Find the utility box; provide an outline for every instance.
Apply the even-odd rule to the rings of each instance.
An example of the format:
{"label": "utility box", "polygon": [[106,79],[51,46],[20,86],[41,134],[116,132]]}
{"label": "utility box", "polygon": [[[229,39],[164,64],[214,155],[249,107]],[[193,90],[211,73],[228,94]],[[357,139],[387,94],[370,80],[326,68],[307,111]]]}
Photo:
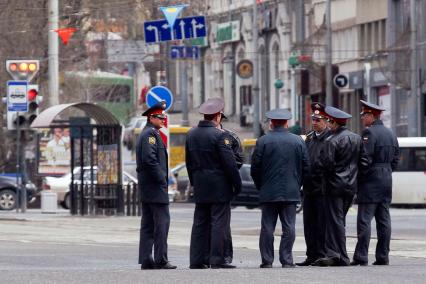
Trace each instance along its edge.
{"label": "utility box", "polygon": [[41,191],[41,212],[44,213],[56,213],[57,211],[57,194],[54,192],[43,191],[42,193]]}

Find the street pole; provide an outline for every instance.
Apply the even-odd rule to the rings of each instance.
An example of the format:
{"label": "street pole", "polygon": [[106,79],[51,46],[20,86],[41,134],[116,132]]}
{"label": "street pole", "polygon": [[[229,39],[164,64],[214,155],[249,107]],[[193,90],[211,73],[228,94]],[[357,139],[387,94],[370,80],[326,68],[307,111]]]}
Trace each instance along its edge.
{"label": "street pole", "polygon": [[332,42],[331,19],[331,0],[326,0],[326,42],[325,46],[326,52],[326,105],[332,106],[331,105],[333,104],[332,91]]}
{"label": "street pole", "polygon": [[[390,112],[391,110],[391,127],[395,134],[397,134],[397,127],[396,127],[398,119],[397,112],[398,108],[397,103],[398,102],[397,98],[398,94],[396,89],[395,78],[395,71],[394,73],[395,68],[396,56],[395,52],[389,52],[388,59],[388,64],[390,72],[389,73],[390,78],[389,79],[391,83],[390,85],[391,107]],[[397,14],[396,9],[396,5],[397,5],[395,1],[389,1],[388,4],[387,32],[386,37],[387,35],[386,42],[386,46],[394,46],[396,42],[396,16]]]}
{"label": "street pole", "polygon": [[50,106],[59,105],[59,83],[58,79],[59,67],[58,56],[59,52],[58,43],[58,36],[55,31],[58,29],[58,0],[49,0],[49,7],[48,26],[49,30],[48,37],[48,84],[49,88],[48,105]]}
{"label": "street pole", "polygon": [[188,109],[188,92],[187,65],[185,59],[183,59],[182,62],[181,79],[182,79],[181,84],[181,89],[182,109],[182,126],[189,126]]}
{"label": "street pole", "polygon": [[410,13],[411,21],[410,19],[411,38],[410,42],[411,56],[411,89],[408,104],[408,132],[408,136],[413,137],[418,135],[420,128],[417,120],[418,114],[418,109],[419,101],[418,103],[417,80],[417,49],[416,45],[417,41],[416,12],[416,0],[410,0]]}
{"label": "street pole", "polygon": [[257,14],[257,5],[256,0],[253,0],[253,17],[252,21],[253,29],[252,27],[253,36],[252,41],[253,39],[253,48],[252,52],[253,56],[252,58],[253,68],[253,80],[252,91],[254,103],[253,128],[254,136],[256,138],[260,136],[260,130],[259,109],[260,105],[259,98],[259,89],[258,66],[258,54],[257,49],[258,37]]}
{"label": "street pole", "polygon": [[21,193],[20,178],[19,179],[20,171],[20,129],[19,116],[19,112],[16,112],[17,120],[16,126],[17,138],[17,145],[16,143],[17,150],[16,155],[17,159],[16,164],[16,183],[17,187],[16,194],[16,213],[19,213],[19,205]]}
{"label": "street pole", "polygon": [[295,71],[295,67],[291,67],[291,89],[291,100],[292,104],[291,111],[294,124],[297,120],[296,114],[297,116],[296,107],[297,109],[296,96],[296,88]]}

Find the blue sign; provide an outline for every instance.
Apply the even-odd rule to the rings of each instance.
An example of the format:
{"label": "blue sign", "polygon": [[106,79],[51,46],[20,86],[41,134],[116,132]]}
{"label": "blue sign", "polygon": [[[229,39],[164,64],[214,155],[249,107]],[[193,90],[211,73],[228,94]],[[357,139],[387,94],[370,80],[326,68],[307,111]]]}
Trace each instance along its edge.
{"label": "blue sign", "polygon": [[173,95],[171,91],[167,88],[163,86],[155,86],[148,91],[146,98],[146,103],[148,107],[151,107],[157,103],[157,102],[164,101],[166,102],[166,110],[170,109],[173,103]]}
{"label": "blue sign", "polygon": [[184,4],[186,5],[178,5],[166,7],[160,7],[160,9],[163,13],[169,25],[173,27],[175,23],[176,19],[180,13],[184,8],[188,6],[188,5]]}
{"label": "blue sign", "polygon": [[173,59],[186,58],[193,59],[197,59],[199,58],[200,50],[198,46],[171,46],[170,53],[170,57]]}
{"label": "blue sign", "polygon": [[27,93],[28,83],[27,81],[8,81],[7,84],[7,111],[10,112],[28,112],[28,97]]}
{"label": "blue sign", "polygon": [[173,27],[165,20],[152,21],[144,23],[145,43],[154,43],[173,40],[181,40],[185,39],[205,37],[206,35],[206,31],[205,16],[197,16],[193,17],[180,18],[176,19],[174,27]]}

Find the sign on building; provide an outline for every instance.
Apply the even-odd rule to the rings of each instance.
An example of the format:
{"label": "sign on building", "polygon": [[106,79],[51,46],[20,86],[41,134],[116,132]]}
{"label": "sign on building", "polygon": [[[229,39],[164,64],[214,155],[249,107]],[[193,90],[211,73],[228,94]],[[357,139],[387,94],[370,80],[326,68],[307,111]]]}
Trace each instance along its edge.
{"label": "sign on building", "polygon": [[233,21],[231,22],[221,23],[217,25],[216,36],[216,42],[219,43],[223,43],[239,41],[240,39],[240,22],[238,21]]}

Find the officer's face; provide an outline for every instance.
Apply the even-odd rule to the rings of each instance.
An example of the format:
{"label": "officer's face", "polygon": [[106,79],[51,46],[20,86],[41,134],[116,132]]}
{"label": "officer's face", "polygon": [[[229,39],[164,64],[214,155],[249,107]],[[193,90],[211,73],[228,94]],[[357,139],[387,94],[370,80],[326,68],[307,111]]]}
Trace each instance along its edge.
{"label": "officer's face", "polygon": [[160,129],[160,128],[164,127],[165,120],[165,116],[164,118],[154,115],[153,114],[150,118],[151,125],[152,123],[156,129]]}
{"label": "officer's face", "polygon": [[328,127],[332,130],[336,130],[339,126],[339,124],[332,119],[328,119],[327,124]]}
{"label": "officer's face", "polygon": [[363,113],[365,114],[361,115],[361,119],[364,126],[367,127],[371,126],[371,125],[374,121],[374,117],[372,113]]}
{"label": "officer's face", "polygon": [[327,126],[327,124],[326,119],[322,119],[314,117],[312,119],[312,127],[315,132],[322,132]]}

